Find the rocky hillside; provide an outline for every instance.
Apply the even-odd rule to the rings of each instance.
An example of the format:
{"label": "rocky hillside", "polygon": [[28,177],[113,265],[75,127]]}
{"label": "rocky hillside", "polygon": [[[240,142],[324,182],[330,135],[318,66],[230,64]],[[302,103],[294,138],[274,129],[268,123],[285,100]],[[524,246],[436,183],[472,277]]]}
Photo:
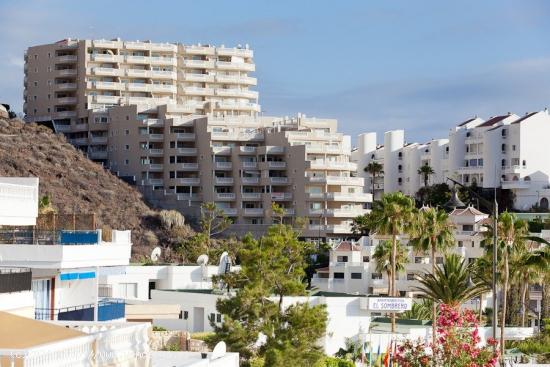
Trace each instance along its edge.
{"label": "rocky hillside", "polygon": [[149,254],[151,248],[157,244],[162,235],[156,212],[144,202],[139,192],[97,164],[89,160],[78,150],[68,143],[62,135],[57,135],[47,128],[33,124],[26,124],[16,119],[8,120],[0,119],[0,176],[35,176],[40,178],[40,196],[49,195],[55,209],[60,213],[96,213],[98,228],[129,229],[133,230],[134,258]]}

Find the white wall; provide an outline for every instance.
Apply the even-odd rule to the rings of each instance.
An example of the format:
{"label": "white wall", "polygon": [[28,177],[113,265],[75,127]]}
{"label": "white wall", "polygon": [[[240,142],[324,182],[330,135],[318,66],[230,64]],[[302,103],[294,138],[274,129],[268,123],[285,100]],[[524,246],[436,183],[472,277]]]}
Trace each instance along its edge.
{"label": "white wall", "polygon": [[39,179],[36,177],[0,177],[0,225],[35,225],[38,214],[38,195]]}

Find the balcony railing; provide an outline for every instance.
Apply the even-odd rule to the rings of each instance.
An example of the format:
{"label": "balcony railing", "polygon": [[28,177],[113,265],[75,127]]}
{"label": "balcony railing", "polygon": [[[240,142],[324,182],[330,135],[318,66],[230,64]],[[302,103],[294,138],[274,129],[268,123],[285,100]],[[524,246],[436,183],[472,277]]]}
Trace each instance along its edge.
{"label": "balcony railing", "polygon": [[[80,305],[62,308],[35,308],[35,319],[40,320],[51,320],[74,321],[94,321],[95,304],[86,304],[84,305]],[[118,299],[103,299],[98,302],[98,321],[107,321],[119,319],[123,319],[125,316],[125,304],[124,300]]]}
{"label": "balcony railing", "polygon": [[99,235],[99,231],[84,231],[48,230],[26,229],[2,229],[0,232],[0,245],[40,245],[84,245],[99,244],[100,239]]}
{"label": "balcony railing", "polygon": [[27,291],[31,291],[32,277],[32,271],[28,268],[0,268],[0,293],[9,293]]}

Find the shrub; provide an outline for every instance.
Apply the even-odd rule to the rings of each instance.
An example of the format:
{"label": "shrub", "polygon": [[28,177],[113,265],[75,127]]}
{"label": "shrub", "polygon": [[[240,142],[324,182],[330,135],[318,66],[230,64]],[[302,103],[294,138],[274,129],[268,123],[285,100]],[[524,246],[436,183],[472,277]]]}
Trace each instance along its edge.
{"label": "shrub", "polygon": [[179,212],[175,210],[162,210],[159,214],[160,221],[163,227],[168,230],[175,228],[183,227],[185,223],[185,219],[183,215]]}
{"label": "shrub", "polygon": [[167,331],[167,329],[163,327],[159,326],[153,326],[152,330],[155,331]]}

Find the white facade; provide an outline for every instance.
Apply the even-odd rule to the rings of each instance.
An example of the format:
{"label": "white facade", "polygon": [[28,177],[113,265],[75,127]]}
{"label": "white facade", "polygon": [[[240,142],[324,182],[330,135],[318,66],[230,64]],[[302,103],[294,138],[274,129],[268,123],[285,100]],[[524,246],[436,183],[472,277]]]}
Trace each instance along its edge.
{"label": "white facade", "polygon": [[383,186],[376,185],[374,193],[400,191],[413,197],[424,184],[423,179],[417,170],[423,165],[429,165],[435,172],[429,177],[428,184],[445,183],[449,177],[467,185],[474,183],[483,188],[499,188],[512,190],[515,198],[514,205],[516,209],[526,210],[537,204],[544,208],[548,208],[550,199],[550,161],[546,158],[550,152],[545,138],[550,132],[550,117],[547,110],[519,116],[512,113],[491,118],[486,121],[477,117],[468,120],[450,129],[448,138],[432,140],[424,144],[413,143],[409,144],[405,143],[404,130],[387,131],[384,136],[384,145],[376,146],[376,133],[360,134],[357,148],[352,153],[352,161],[358,163],[358,175],[366,178],[365,190],[372,191],[372,177],[362,169],[372,161],[377,161],[383,165]]}
{"label": "white facade", "polygon": [[38,214],[38,193],[39,179],[35,177],[0,177],[0,200],[2,204],[0,207],[0,223],[3,225],[35,225]]}

